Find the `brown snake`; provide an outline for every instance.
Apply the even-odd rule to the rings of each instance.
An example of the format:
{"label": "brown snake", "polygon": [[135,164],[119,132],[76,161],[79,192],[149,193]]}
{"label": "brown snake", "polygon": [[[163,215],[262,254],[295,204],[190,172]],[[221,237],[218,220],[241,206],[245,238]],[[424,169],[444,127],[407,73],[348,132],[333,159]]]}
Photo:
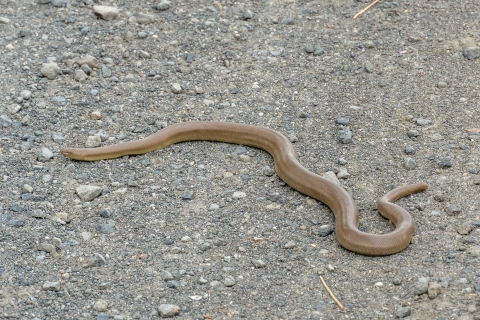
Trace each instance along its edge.
{"label": "brown snake", "polygon": [[298,191],[324,203],[334,212],[336,220],[335,231],[339,242],[346,249],[365,255],[376,256],[393,254],[399,252],[408,246],[415,231],[415,226],[409,213],[399,206],[393,203],[398,199],[413,193],[424,191],[428,186],[424,183],[417,183],[392,190],[378,200],[378,209],[381,214],[395,224],[396,229],[389,234],[369,234],[358,230],[358,211],[353,199],[342,187],[320,176],[309,171],[299,163],[294,147],[284,135],[270,129],[249,125],[224,122],[204,122],[194,121],[171,125],[143,139],[97,148],[67,148],[60,150],[63,155],[77,160],[88,161],[117,158],[126,155],[144,154],[179,142],[199,140],[215,141],[245,145],[265,150],[273,156],[277,174],[286,183]]}

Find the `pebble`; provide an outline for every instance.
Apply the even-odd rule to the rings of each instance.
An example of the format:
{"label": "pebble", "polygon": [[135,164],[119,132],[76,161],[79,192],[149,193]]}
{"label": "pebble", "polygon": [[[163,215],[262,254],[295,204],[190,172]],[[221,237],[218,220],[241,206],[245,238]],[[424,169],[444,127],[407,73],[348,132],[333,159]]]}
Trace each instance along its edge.
{"label": "pebble", "polygon": [[443,81],[439,81],[437,84],[437,87],[441,89],[445,88],[447,87],[447,83]]}
{"label": "pebble", "polygon": [[60,281],[52,282],[48,282],[48,281],[43,284],[42,289],[48,291],[54,291],[58,292],[60,289]]}
{"label": "pebble", "polygon": [[154,9],[164,11],[169,9],[170,7],[170,1],[166,0],[162,0],[160,3],[154,6]]}
{"label": "pebble", "polygon": [[81,185],[76,188],[76,192],[80,199],[85,202],[93,200],[101,194],[103,190],[103,188],[98,186],[85,185]]}
{"label": "pebble", "polygon": [[289,241],[286,243],[285,243],[283,247],[286,249],[292,249],[296,247],[296,245],[294,241],[291,240]]}
{"label": "pebble", "polygon": [[57,75],[61,74],[61,70],[58,65],[54,62],[49,62],[51,63],[44,63],[41,68],[40,71],[42,74],[44,76],[51,80],[55,79]]}
{"label": "pebble", "polygon": [[42,146],[40,149],[40,151],[37,157],[37,160],[41,162],[45,162],[49,160],[54,156],[53,152],[49,149],[45,147]]}
{"label": "pebble", "polygon": [[164,318],[168,318],[173,317],[179,314],[180,310],[180,307],[176,305],[170,304],[161,304],[158,308],[159,315]]}
{"label": "pebble", "polygon": [[0,125],[4,127],[6,127],[12,124],[14,122],[6,115],[1,115],[0,118]]}
{"label": "pebble", "polygon": [[338,117],[336,120],[337,124],[346,125],[349,123],[349,118],[347,117]]}
{"label": "pebble", "polygon": [[85,82],[88,78],[88,75],[83,71],[84,70],[79,69],[75,70],[74,79],[79,82],[81,83]]}
{"label": "pebble", "polygon": [[420,295],[426,293],[427,293],[428,289],[429,277],[420,277],[414,285],[413,292],[416,295]]}
{"label": "pebble", "polygon": [[10,19],[9,19],[5,17],[0,17],[0,24],[8,24],[10,23]]}
{"label": "pebble", "polygon": [[160,273],[160,275],[163,281],[170,281],[174,279],[173,275],[171,274],[173,273],[171,273],[166,270],[161,270]]}
{"label": "pebble", "polygon": [[312,228],[312,233],[319,236],[324,237],[325,237],[333,233],[334,229],[333,226],[329,225],[323,225],[321,226]]}
{"label": "pebble", "polygon": [[235,285],[236,283],[236,282],[234,278],[235,277],[230,276],[226,276],[223,282],[226,287],[231,287]]}
{"label": "pebble", "polygon": [[473,231],[474,227],[470,222],[466,222],[457,226],[456,229],[457,233],[461,235],[467,235],[471,233]]}
{"label": "pebble", "polygon": [[338,173],[337,174],[337,178],[340,179],[347,179],[350,175],[347,170],[347,169],[343,167],[341,168],[340,168]]}
{"label": "pebble", "polygon": [[452,163],[450,159],[444,159],[439,162],[439,167],[444,169],[452,167],[453,164]]}
{"label": "pebble", "polygon": [[98,120],[102,119],[102,114],[98,111],[93,111],[92,113],[91,111],[90,117],[91,119]]}
{"label": "pebble", "polygon": [[251,261],[255,268],[259,269],[260,268],[264,268],[266,265],[266,263],[259,259],[258,260],[256,259],[252,259]]}
{"label": "pebble", "polygon": [[137,23],[144,24],[150,24],[154,22],[155,20],[155,16],[150,14],[138,13],[137,13],[135,17]]}
{"label": "pebble", "polygon": [[388,84],[386,80],[384,79],[380,79],[378,83],[379,87],[383,87],[382,88],[387,86]]}
{"label": "pebble", "polygon": [[246,197],[246,193],[245,192],[237,191],[233,193],[232,198],[234,199],[238,199]]}
{"label": "pebble", "polygon": [[353,133],[349,128],[345,128],[347,129],[340,130],[338,134],[338,137],[341,143],[346,144],[351,143],[352,141]]}
{"label": "pebble", "polygon": [[65,139],[62,133],[54,132],[52,134],[52,140],[57,143],[60,144],[62,144],[63,143]]}
{"label": "pebble", "polygon": [[185,200],[191,200],[195,198],[195,194],[194,191],[190,190],[186,190],[182,196],[182,199]]}
{"label": "pebble", "polygon": [[407,317],[411,315],[411,307],[409,306],[401,306],[397,308],[396,313],[397,318],[403,318]]}
{"label": "pebble", "polygon": [[424,126],[422,125],[427,125],[432,123],[432,121],[427,119],[420,118],[416,120],[416,123],[419,125]]}
{"label": "pebble", "polygon": [[178,94],[182,93],[183,90],[180,84],[178,83],[174,83],[172,86],[171,91],[176,94]]}
{"label": "pebble", "polygon": [[107,310],[108,308],[108,303],[103,299],[98,299],[93,306],[93,309],[98,312],[103,312]]}
{"label": "pebble", "polygon": [[364,67],[366,72],[369,73],[373,73],[374,69],[374,67],[372,63],[370,62],[366,62]]}
{"label": "pebble", "polygon": [[93,56],[89,55],[85,55],[77,61],[78,66],[82,66],[86,64],[89,68],[94,69],[99,69],[100,67],[100,62]]}
{"label": "pebble", "polygon": [[415,149],[411,146],[406,146],[405,149],[405,153],[408,155],[414,155],[415,153]]}
{"label": "pebble", "polygon": [[463,49],[463,53],[464,57],[470,60],[478,59],[480,56],[480,47],[468,47]]}
{"label": "pebble", "polygon": [[409,157],[410,158],[405,159],[404,166],[407,170],[411,170],[415,169],[416,165],[416,163],[413,159]]}
{"label": "pebble", "polygon": [[93,8],[94,14],[100,17],[105,20],[110,21],[115,19],[119,14],[119,10],[115,7],[106,6],[98,5],[94,5]]}
{"label": "pebble", "polygon": [[95,227],[95,229],[98,233],[103,234],[111,234],[115,232],[116,231],[115,227],[109,224],[97,224]]}
{"label": "pebble", "polygon": [[273,176],[273,175],[275,172],[275,170],[269,166],[264,166],[262,169],[262,173],[266,176]]}
{"label": "pebble", "polygon": [[440,294],[442,290],[440,289],[442,288],[440,284],[437,282],[432,281],[432,282],[429,283],[428,288],[428,296],[430,299],[434,299],[435,298]]}
{"label": "pebble", "polygon": [[88,136],[88,137],[85,143],[85,147],[88,148],[93,148],[98,147],[101,145],[101,141],[102,143],[101,137],[97,136]]}
{"label": "pebble", "polygon": [[409,130],[407,133],[408,137],[413,138],[415,138],[419,136],[419,132],[416,130]]}

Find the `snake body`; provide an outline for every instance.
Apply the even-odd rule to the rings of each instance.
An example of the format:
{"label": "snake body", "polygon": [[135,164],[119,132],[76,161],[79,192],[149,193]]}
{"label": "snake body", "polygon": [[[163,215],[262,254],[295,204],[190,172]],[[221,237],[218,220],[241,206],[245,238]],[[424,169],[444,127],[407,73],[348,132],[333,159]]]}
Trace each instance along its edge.
{"label": "snake body", "polygon": [[417,183],[392,190],[378,200],[378,209],[381,214],[395,224],[396,229],[388,234],[369,234],[358,230],[358,210],[353,198],[340,186],[316,174],[309,171],[299,163],[294,147],[286,137],[280,133],[270,129],[249,125],[224,122],[202,121],[193,121],[171,125],[143,139],[97,148],[66,148],[61,150],[62,154],[70,158],[83,161],[92,161],[116,158],[126,155],[133,155],[144,154],[179,142],[200,140],[215,141],[245,145],[265,150],[274,157],[276,173],[286,183],[298,191],[324,203],[333,211],[336,219],[335,230],[339,243],[348,250],[365,255],[373,256],[390,255],[401,251],[408,246],[415,231],[415,226],[409,213],[401,207],[391,202],[410,194],[426,190],[428,186],[424,183]]}

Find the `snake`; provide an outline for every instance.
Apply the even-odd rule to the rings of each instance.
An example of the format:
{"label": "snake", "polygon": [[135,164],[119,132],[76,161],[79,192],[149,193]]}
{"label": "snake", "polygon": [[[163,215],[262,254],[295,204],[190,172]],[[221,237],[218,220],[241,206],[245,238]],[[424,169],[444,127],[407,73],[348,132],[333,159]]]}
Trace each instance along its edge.
{"label": "snake", "polygon": [[395,229],[389,233],[379,234],[367,233],[359,230],[359,216],[357,207],[351,195],[340,185],[310,171],[301,165],[294,147],[287,137],[274,130],[257,126],[239,123],[208,121],[189,121],[174,124],[166,127],[142,139],[95,148],[62,148],[61,153],[66,157],[82,161],[93,161],[111,159],[129,155],[138,155],[161,149],[176,143],[190,141],[212,141],[243,145],[261,149],[269,153],[273,157],[275,170],[280,179],[294,189],[325,204],[333,211],[335,218],[335,234],[341,246],[350,251],[369,256],[381,256],[390,255],[400,252],[409,245],[416,230],[414,222],[410,214],[400,206],[393,203],[399,199],[408,195],[426,190],[429,185],[421,182],[396,188],[388,192],[377,201],[377,210],[395,225]]}

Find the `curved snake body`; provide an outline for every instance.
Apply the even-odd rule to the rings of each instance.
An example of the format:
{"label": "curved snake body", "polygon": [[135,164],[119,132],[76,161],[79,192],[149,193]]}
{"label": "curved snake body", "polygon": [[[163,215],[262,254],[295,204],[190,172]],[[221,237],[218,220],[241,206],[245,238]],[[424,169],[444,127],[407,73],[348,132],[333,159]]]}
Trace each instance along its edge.
{"label": "curved snake body", "polygon": [[336,220],[335,231],[339,242],[344,248],[361,254],[375,256],[395,254],[408,246],[415,231],[415,226],[409,213],[398,205],[391,203],[398,199],[413,193],[426,190],[428,186],[424,183],[418,183],[398,188],[386,193],[378,202],[378,209],[381,214],[395,224],[396,229],[389,234],[369,234],[358,230],[358,211],[352,197],[341,186],[307,170],[298,161],[294,147],[284,135],[270,129],[249,125],[224,122],[204,122],[195,121],[171,125],[143,139],[97,148],[67,148],[60,150],[64,156],[78,160],[89,161],[117,158],[126,155],[144,154],[179,142],[199,140],[215,141],[245,145],[265,150],[273,156],[277,174],[286,183],[298,191],[324,203],[334,212]]}

